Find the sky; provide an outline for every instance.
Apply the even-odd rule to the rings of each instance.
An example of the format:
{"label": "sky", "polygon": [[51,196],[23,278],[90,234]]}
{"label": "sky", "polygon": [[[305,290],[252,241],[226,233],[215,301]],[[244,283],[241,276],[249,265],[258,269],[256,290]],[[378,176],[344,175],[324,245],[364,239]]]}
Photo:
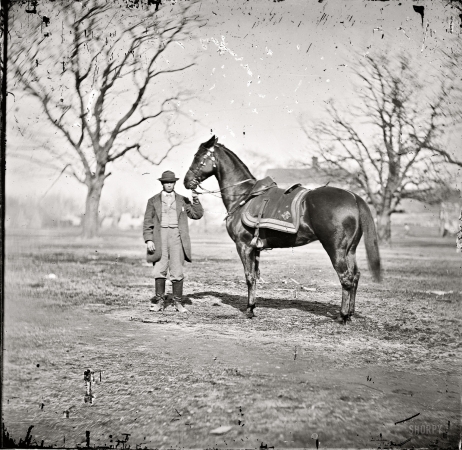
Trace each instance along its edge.
{"label": "sky", "polygon": [[[451,51],[455,39],[459,38],[462,29],[458,12],[443,1],[287,0],[282,1],[262,0],[203,0],[196,5],[197,12],[206,19],[206,25],[194,31],[194,37],[175,47],[167,57],[173,63],[196,57],[196,66],[174,77],[173,84],[189,89],[195,98],[181,106],[185,114],[197,122],[183,119],[176,124],[178,131],[189,138],[172,152],[164,162],[158,166],[130,158],[113,164],[103,192],[103,202],[109,204],[121,196],[131,196],[142,205],[161,188],[157,179],[164,170],[173,170],[182,181],[200,143],[215,135],[253,170],[260,174],[267,168],[310,162],[313,152],[300,127],[300,118],[307,120],[323,117],[326,102],[332,99],[345,106],[355,101],[355,88],[352,83],[351,66],[352,59],[379,51],[397,52],[403,50],[409,52],[421,73],[438,73],[440,65],[439,50]],[[43,150],[44,142],[57,148],[67,144],[47,122],[38,105],[27,95],[15,90],[15,98],[8,97],[7,162],[7,195],[38,198],[52,193],[84,198],[85,188],[68,175],[59,176],[60,170],[47,168],[47,157]],[[160,159],[167,146],[154,125],[143,137],[143,150],[155,159]],[[60,21],[53,16],[52,3],[44,1],[37,16],[49,14],[52,26]],[[448,146],[462,160],[462,152],[457,144],[461,135],[448,136]],[[176,7],[171,2],[164,1],[164,14]],[[424,6],[424,17],[414,10],[413,5]],[[189,192],[179,183],[176,190],[186,196]],[[214,189],[216,180],[208,180],[203,186]],[[165,84],[160,94],[166,95],[169,84]],[[116,108],[125,107],[122,96]]]}

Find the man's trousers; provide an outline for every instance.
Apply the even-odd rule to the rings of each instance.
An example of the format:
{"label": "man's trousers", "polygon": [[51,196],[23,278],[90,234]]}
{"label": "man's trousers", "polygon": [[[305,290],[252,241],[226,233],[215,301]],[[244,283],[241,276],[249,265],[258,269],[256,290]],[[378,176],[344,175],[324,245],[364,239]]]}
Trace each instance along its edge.
{"label": "man's trousers", "polygon": [[171,282],[180,281],[183,279],[184,252],[178,228],[167,228],[163,227],[161,230],[162,248],[162,255],[160,261],[156,262],[154,266],[154,278],[166,278],[168,270],[170,271],[170,278]]}

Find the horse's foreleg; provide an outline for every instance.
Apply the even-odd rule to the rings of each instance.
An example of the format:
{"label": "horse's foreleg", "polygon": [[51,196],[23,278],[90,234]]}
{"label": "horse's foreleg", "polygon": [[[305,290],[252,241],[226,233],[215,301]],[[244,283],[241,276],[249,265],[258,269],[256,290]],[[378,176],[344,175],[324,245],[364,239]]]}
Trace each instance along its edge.
{"label": "horse's foreleg", "polygon": [[261,251],[258,249],[256,250],[255,263],[255,269],[256,279],[259,280],[260,278],[260,255]]}
{"label": "horse's foreleg", "polygon": [[253,311],[256,305],[256,294],[257,268],[257,252],[259,257],[259,251],[257,251],[253,248],[240,244],[242,245],[237,245],[237,249],[241,258],[244,268],[245,276],[248,289],[248,300],[246,312],[248,318],[254,317],[254,313]]}

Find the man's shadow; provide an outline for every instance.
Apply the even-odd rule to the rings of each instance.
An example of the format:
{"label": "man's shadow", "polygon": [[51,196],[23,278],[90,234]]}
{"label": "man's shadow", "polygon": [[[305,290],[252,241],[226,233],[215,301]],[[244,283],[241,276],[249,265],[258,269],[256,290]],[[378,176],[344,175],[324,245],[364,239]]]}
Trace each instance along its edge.
{"label": "man's shadow", "polygon": [[[334,320],[339,316],[340,306],[340,301],[337,305],[329,303],[324,303],[312,300],[286,299],[277,299],[273,298],[257,297],[257,308],[268,308],[280,310],[287,309],[291,309],[295,308],[306,313],[328,318]],[[235,295],[212,291],[206,291],[193,294],[187,296],[189,300],[184,301],[185,304],[192,304],[193,299],[202,299],[205,297],[215,297],[220,299],[222,304],[226,304],[244,313],[247,306],[247,296]],[[355,313],[355,318],[360,316]]]}

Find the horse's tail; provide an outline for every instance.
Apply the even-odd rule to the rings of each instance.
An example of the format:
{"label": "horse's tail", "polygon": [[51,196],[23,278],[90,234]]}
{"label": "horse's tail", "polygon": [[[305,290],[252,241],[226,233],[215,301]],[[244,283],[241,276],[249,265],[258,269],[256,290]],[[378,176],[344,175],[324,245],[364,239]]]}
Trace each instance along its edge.
{"label": "horse's tail", "polygon": [[381,262],[378,244],[377,234],[375,224],[370,209],[364,200],[360,197],[356,196],[359,209],[361,227],[363,231],[367,257],[369,268],[375,281],[382,281],[382,273]]}

